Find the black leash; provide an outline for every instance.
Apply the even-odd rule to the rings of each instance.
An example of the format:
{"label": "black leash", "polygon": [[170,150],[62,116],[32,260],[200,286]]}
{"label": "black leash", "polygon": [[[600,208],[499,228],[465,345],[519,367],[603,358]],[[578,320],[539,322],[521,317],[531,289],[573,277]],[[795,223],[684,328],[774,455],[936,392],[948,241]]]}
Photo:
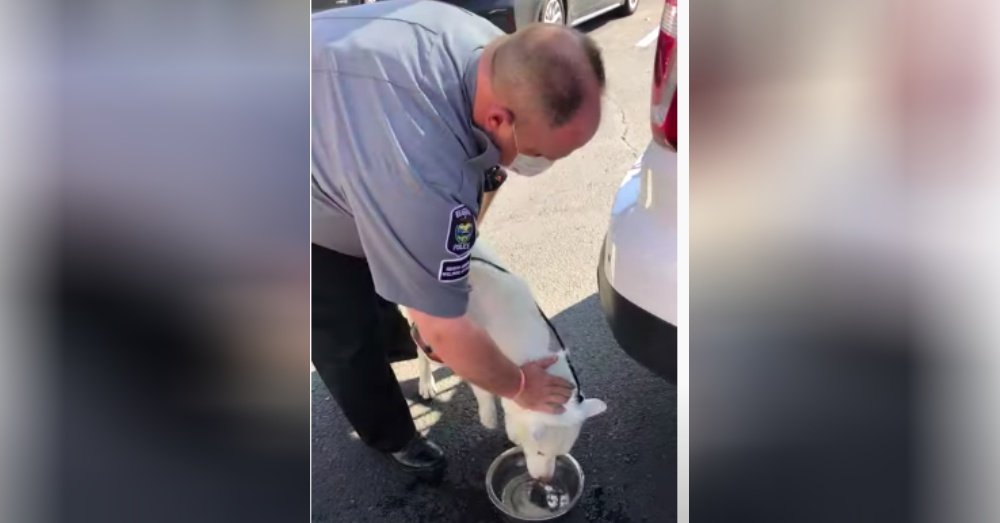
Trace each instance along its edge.
{"label": "black leash", "polygon": [[[577,400],[581,403],[584,398],[580,386],[580,382],[577,376],[575,369],[570,361],[568,357],[568,352],[564,343],[556,328],[540,307],[536,302],[536,307],[539,313],[558,342],[560,346],[567,354],[566,360],[574,380],[576,382]],[[511,274],[508,270],[490,261],[476,256],[472,256],[470,261],[476,261],[484,263],[504,273]]]}

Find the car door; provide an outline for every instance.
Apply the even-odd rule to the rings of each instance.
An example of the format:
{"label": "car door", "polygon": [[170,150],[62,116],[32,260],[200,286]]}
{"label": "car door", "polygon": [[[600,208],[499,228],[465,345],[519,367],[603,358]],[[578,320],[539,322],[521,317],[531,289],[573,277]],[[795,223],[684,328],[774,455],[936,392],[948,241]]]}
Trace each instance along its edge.
{"label": "car door", "polygon": [[568,9],[570,16],[569,20],[576,21],[610,5],[621,3],[617,0],[566,0],[570,5]]}

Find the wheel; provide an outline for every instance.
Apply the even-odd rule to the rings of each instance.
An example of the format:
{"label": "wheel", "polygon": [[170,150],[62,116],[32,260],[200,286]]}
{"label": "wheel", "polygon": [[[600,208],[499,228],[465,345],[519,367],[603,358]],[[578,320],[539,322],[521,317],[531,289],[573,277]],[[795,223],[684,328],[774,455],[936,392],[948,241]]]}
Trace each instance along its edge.
{"label": "wheel", "polygon": [[561,25],[565,25],[566,21],[564,6],[562,0],[544,0],[543,6],[538,17],[540,22],[557,24]]}
{"label": "wheel", "polygon": [[639,0],[625,0],[616,12],[620,16],[628,16],[634,13],[637,9]]}

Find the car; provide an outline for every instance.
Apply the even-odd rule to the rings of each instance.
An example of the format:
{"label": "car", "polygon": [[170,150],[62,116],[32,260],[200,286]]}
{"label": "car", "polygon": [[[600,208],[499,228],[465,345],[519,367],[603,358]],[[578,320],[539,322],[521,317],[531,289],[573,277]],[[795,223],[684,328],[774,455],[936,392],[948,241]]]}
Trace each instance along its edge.
{"label": "car", "polygon": [[450,3],[464,8],[486,18],[506,32],[510,33],[533,22],[545,22],[574,26],[613,11],[622,16],[630,15],[637,9],[639,0],[444,0]]}
{"label": "car", "polygon": [[627,172],[614,197],[608,228],[598,262],[598,292],[602,309],[616,341],[629,356],[669,382],[676,383],[677,375],[677,196],[677,83],[676,79],[677,31],[677,0],[666,0],[661,20],[654,62],[650,114],[652,139],[638,160]]}
{"label": "car", "polygon": [[311,11],[312,13],[340,7],[345,7],[367,3],[372,3],[376,0],[311,0]]}
{"label": "car", "polygon": [[[543,22],[569,25],[574,26],[613,11],[622,16],[630,15],[637,9],[639,0],[443,0],[482,16],[504,31],[510,33],[533,22]],[[375,0],[312,0],[312,12],[338,7],[369,3]]]}

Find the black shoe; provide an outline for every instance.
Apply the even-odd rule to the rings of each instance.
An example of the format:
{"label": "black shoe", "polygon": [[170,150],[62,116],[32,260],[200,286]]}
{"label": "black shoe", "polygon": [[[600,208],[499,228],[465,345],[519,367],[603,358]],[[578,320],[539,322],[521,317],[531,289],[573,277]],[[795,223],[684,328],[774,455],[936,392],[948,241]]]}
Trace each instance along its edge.
{"label": "black shoe", "polygon": [[430,480],[438,480],[442,477],[446,462],[442,449],[418,433],[402,450],[388,454],[406,471],[415,474],[420,478]]}

